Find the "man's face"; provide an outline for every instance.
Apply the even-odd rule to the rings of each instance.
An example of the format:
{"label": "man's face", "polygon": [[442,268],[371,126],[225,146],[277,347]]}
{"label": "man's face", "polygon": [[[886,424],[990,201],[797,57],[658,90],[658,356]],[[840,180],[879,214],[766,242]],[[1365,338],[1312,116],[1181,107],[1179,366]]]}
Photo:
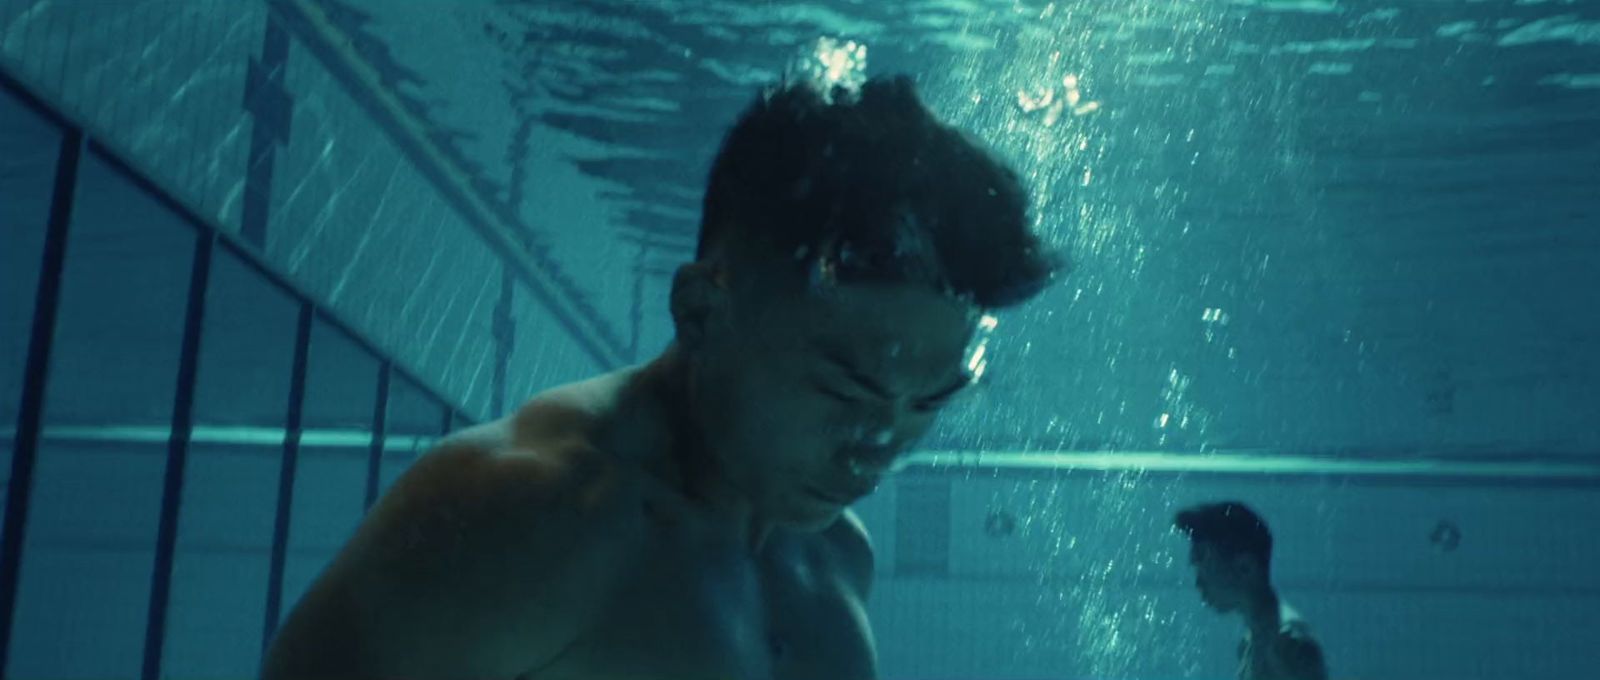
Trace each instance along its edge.
{"label": "man's face", "polygon": [[1254,570],[1248,558],[1240,555],[1231,555],[1206,541],[1193,541],[1190,554],[1190,562],[1196,573],[1196,587],[1203,602],[1209,607],[1219,612],[1225,613],[1237,610],[1242,606],[1247,596],[1249,579]]}
{"label": "man's face", "polygon": [[706,341],[692,353],[692,410],[710,449],[732,481],[766,518],[802,528],[824,528],[847,506],[873,490],[894,460],[931,427],[935,413],[971,381],[963,360],[977,318],[971,305],[912,284],[837,284],[806,292],[746,291],[735,296],[725,329],[708,331]]}

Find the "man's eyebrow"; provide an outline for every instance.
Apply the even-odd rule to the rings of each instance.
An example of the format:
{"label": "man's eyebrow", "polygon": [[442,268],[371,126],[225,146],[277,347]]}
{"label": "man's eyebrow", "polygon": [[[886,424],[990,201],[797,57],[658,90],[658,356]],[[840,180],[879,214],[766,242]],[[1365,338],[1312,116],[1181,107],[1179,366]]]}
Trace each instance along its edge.
{"label": "man's eyebrow", "polygon": [[825,360],[839,368],[854,382],[864,389],[879,397],[890,400],[894,395],[887,388],[857,368],[849,358],[841,352],[833,348],[823,345],[818,345],[821,355]]}

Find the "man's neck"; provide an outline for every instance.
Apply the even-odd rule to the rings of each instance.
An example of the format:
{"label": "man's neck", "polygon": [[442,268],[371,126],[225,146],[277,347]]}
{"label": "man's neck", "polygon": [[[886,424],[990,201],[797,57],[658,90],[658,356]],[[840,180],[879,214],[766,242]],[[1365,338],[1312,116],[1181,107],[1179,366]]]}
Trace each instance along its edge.
{"label": "man's neck", "polygon": [[690,407],[692,395],[687,361],[680,348],[673,345],[651,362],[637,369],[629,379],[620,402],[614,428],[626,448],[634,452],[645,470],[677,491],[716,522],[741,535],[753,551],[758,550],[770,532],[770,525],[758,519],[747,496],[728,479],[722,466],[706,445]]}
{"label": "man's neck", "polygon": [[1247,630],[1254,636],[1269,635],[1276,634],[1281,627],[1281,614],[1280,601],[1274,589],[1269,585],[1264,585],[1247,600],[1245,607],[1241,610]]}

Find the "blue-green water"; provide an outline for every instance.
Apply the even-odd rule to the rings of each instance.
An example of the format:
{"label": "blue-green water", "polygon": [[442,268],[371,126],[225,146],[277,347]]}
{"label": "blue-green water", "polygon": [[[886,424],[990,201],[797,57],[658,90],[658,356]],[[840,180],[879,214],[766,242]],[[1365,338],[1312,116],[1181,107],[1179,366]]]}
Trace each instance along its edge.
{"label": "blue-green water", "polygon": [[[664,291],[692,250],[702,183],[723,129],[764,83],[798,59],[848,72],[913,74],[928,104],[1016,165],[1032,187],[1038,228],[1072,255],[1074,271],[1038,301],[999,316],[982,388],[952,409],[901,477],[858,507],[876,540],[879,576],[870,605],[885,679],[1231,678],[1238,623],[1206,613],[1190,587],[1185,544],[1166,527],[1176,507],[1238,497],[1262,509],[1279,535],[1278,584],[1318,630],[1337,678],[1570,678],[1592,673],[1600,436],[1589,424],[1600,403],[1600,273],[1600,4],[1590,1],[1385,2],[1316,0],[1017,2],[660,2],[0,0],[0,148],[1,412],[14,447],[50,192],[63,126],[82,125],[129,169],[91,155],[84,163],[65,265],[7,678],[136,678],[148,661],[150,595],[195,229],[135,176],[140,174],[244,249],[215,262],[199,362],[190,460],[180,502],[162,666],[168,677],[248,677],[257,664],[263,635],[299,295],[323,309],[310,334],[301,445],[281,576],[286,603],[296,598],[360,518],[370,482],[386,485],[443,429],[498,416],[537,390],[651,356],[670,338]],[[382,367],[391,366],[383,441],[373,444],[375,397]],[[268,283],[252,262],[283,278],[289,291]],[[19,102],[35,95],[61,122]]]}

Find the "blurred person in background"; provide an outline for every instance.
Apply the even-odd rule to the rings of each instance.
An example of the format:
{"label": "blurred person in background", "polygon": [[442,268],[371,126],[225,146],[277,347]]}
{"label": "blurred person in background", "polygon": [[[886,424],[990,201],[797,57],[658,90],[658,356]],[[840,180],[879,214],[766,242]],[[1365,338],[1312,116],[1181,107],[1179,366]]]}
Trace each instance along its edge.
{"label": "blurred person in background", "polygon": [[1175,518],[1175,527],[1190,539],[1190,562],[1196,573],[1196,586],[1203,602],[1215,611],[1241,615],[1246,630],[1238,648],[1239,680],[1326,680],[1327,673],[1322,651],[1305,621],[1278,595],[1270,579],[1273,538],[1264,520],[1243,503],[1229,501],[1199,505],[1182,510]]}

